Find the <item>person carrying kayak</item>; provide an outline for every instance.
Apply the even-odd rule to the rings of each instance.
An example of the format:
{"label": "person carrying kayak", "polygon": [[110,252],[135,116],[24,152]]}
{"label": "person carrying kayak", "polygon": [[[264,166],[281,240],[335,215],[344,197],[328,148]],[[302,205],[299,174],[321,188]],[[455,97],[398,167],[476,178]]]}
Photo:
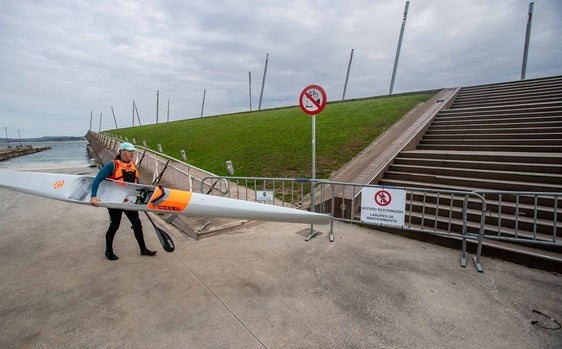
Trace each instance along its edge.
{"label": "person carrying kayak", "polygon": [[[100,183],[107,178],[118,181],[134,183],[138,183],[138,171],[133,161],[135,148],[131,143],[125,142],[119,146],[116,159],[105,164],[99,172],[92,183],[91,192],[90,204],[97,207],[100,201],[97,197],[97,193]],[[113,253],[113,241],[116,233],[119,228],[123,212],[131,223],[134,234],[139,246],[141,255],[148,256],[154,256],[157,252],[147,249],[144,239],[143,230],[138,211],[125,210],[108,208],[110,220],[110,224],[105,236],[106,240],[106,245],[105,256],[110,260],[117,260],[118,256]]]}

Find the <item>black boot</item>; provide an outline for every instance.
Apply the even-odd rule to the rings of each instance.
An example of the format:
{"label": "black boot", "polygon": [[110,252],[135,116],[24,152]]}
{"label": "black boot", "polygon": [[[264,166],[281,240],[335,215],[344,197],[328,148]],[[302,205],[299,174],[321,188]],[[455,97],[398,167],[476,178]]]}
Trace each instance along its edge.
{"label": "black boot", "polygon": [[[110,260],[117,260],[118,258],[113,252],[112,246],[115,235],[119,227],[119,221],[111,214],[115,215],[115,213],[111,213],[111,209],[110,211],[110,215],[112,223],[110,223],[110,225],[107,231],[105,236],[106,244],[105,256]],[[118,217],[120,220],[120,215]]]}
{"label": "black boot", "polygon": [[105,253],[105,257],[106,256],[108,260],[116,260],[120,258],[111,251],[106,251]]}
{"label": "black boot", "polygon": [[158,252],[156,251],[152,251],[145,248],[146,249],[142,249],[140,254],[142,255],[149,256],[153,256]]}

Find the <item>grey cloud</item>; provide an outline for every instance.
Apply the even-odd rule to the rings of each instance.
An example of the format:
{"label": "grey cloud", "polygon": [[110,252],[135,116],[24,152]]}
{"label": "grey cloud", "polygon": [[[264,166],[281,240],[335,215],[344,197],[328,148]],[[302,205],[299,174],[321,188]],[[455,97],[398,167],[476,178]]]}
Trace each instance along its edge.
{"label": "grey cloud", "polygon": [[[166,101],[171,99],[171,120],[199,116],[203,91],[207,89],[205,116],[248,110],[248,71],[252,71],[253,107],[257,107],[265,56],[269,52],[270,57],[262,107],[266,108],[297,104],[298,94],[308,84],[319,83],[327,90],[329,101],[341,98],[350,49],[355,49],[347,94],[348,98],[387,94],[405,1],[371,1],[355,0],[344,2],[315,0],[281,1],[99,1],[95,2],[51,1],[7,1],[0,16],[0,125],[15,129],[27,129],[29,136],[64,134],[81,135],[87,130],[91,109],[96,118],[104,114],[102,128],[114,128],[110,106],[114,106],[120,126],[130,125],[132,100],[136,100],[143,123],[155,122],[156,90],[160,90],[160,121],[166,113]],[[396,92],[504,81],[519,78],[528,5],[528,1],[412,0],[410,8],[395,87]],[[562,3],[557,0],[536,1],[527,76],[534,77],[562,74],[562,45],[559,39],[562,35]],[[64,127],[50,127],[46,120]]]}

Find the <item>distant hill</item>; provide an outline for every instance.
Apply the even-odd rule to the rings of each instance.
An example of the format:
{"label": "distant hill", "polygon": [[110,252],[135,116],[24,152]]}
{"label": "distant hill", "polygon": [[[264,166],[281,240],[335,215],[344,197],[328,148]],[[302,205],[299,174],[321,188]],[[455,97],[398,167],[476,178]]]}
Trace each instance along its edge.
{"label": "distant hill", "polygon": [[[22,139],[16,138],[18,139],[12,138],[8,138],[9,143],[17,143],[22,142],[20,143],[41,142],[47,142],[70,141],[83,141],[87,140],[83,137],[65,136],[44,136],[46,137],[34,138],[20,138]],[[5,138],[4,137],[1,141],[3,143],[7,142]]]}

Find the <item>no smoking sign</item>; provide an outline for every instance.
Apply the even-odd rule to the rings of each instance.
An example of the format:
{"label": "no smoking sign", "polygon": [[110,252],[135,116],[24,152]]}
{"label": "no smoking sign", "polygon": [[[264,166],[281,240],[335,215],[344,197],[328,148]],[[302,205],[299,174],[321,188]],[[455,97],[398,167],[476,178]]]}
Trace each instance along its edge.
{"label": "no smoking sign", "polygon": [[299,103],[301,110],[307,114],[312,115],[318,114],[323,110],[326,105],[327,101],[327,97],[326,93],[323,88],[317,85],[311,85],[302,90],[299,99]]}

